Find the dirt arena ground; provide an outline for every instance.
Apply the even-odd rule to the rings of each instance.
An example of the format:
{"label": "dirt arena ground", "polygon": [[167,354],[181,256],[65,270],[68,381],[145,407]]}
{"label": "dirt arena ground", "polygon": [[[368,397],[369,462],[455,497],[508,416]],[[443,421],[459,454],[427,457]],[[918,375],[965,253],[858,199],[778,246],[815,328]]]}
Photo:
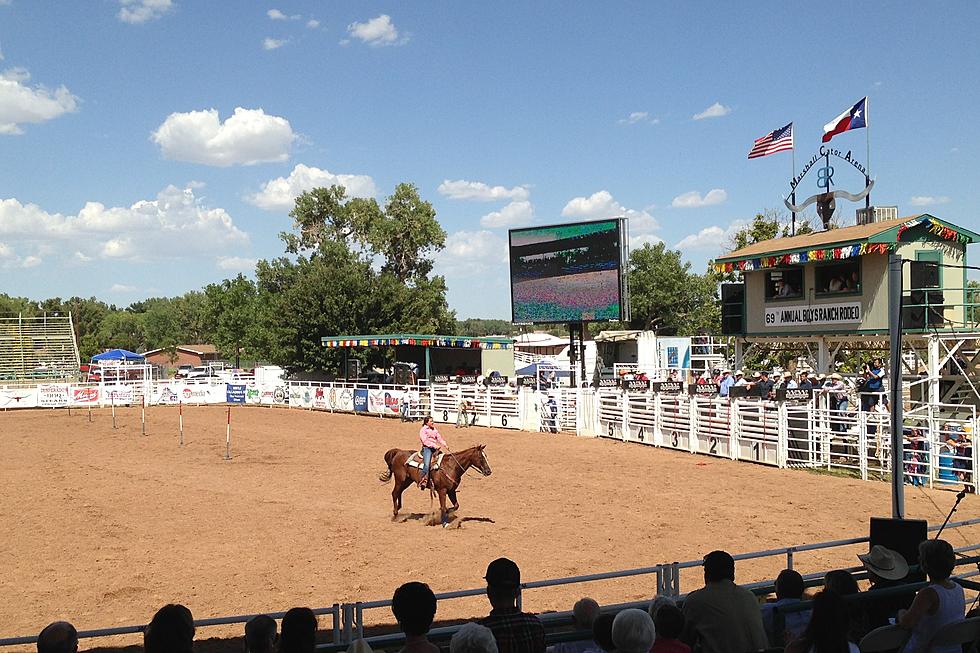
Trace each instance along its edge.
{"label": "dirt arena ground", "polygon": [[[197,618],[386,598],[405,580],[424,580],[436,591],[480,587],[487,562],[503,554],[517,560],[527,581],[694,559],[717,547],[739,552],[849,537],[867,533],[869,516],[890,516],[889,485],[735,462],[607,440],[443,425],[440,430],[455,449],[485,442],[493,476],[466,475],[459,493],[461,508],[450,529],[427,526],[430,498],[414,488],[406,491],[403,520],[391,522],[391,485],[378,482],[387,448],[414,446],[419,425],[368,417],[249,407],[233,408],[233,460],[224,461],[225,408],[185,407],[185,447],[178,447],[176,408],[150,408],[146,437],[140,436],[139,409],[119,410],[119,428],[113,431],[108,409],[95,412],[92,424],[81,410],[0,412],[0,636],[33,634],[53,619],[68,619],[81,629],[143,623],[165,602],[184,602]],[[652,597],[656,586],[653,576],[525,592],[525,606],[531,610],[568,609],[577,598],[588,594],[605,603]],[[954,500],[953,491],[907,490],[908,515],[939,523]],[[854,564],[856,548],[796,556],[796,567],[804,572]],[[469,599],[440,604],[439,618],[464,618],[487,612],[485,600]],[[783,559],[739,565],[740,582],[774,577]],[[955,518],[980,517],[980,498],[969,496]],[[948,534],[955,546],[978,539],[980,528]],[[239,626],[199,631],[199,637],[229,636],[242,632]],[[682,576],[682,591],[701,586],[697,572]],[[367,611],[368,622],[391,622],[387,610]],[[121,638],[83,643],[82,647],[139,641]]]}

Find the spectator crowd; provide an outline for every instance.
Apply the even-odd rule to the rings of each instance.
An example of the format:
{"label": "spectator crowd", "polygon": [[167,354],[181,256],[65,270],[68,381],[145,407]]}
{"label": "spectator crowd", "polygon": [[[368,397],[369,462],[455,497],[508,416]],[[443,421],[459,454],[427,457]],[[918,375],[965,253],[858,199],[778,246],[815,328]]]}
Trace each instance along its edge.
{"label": "spectator crowd", "polygon": [[[703,558],[704,587],[688,594],[678,605],[672,597],[656,596],[646,611],[634,608],[604,613],[595,599],[583,598],[572,607],[574,630],[549,648],[541,618],[520,609],[521,575],[517,563],[503,557],[490,562],[484,575],[490,610],[486,617],[460,626],[449,641],[448,653],[747,653],[777,649],[792,653],[857,653],[859,641],[874,629],[894,623],[909,633],[903,653],[960,653],[959,647],[933,647],[930,640],[945,626],[963,620],[966,610],[963,588],[950,579],[955,565],[955,552],[945,540],[922,541],[919,548],[919,565],[929,584],[913,595],[905,586],[912,581],[910,564],[897,552],[878,545],[860,557],[871,586],[862,593],[854,576],[844,569],[826,573],[819,590],[808,599],[803,576],[791,569],[783,570],[774,581],[775,598],[762,604],[753,592],[735,583],[735,560],[725,551],[712,551]],[[270,615],[255,616],[244,625],[244,653],[313,653],[317,645],[317,617],[311,609],[297,606],[284,614],[280,627]],[[428,638],[437,610],[437,600],[431,589],[422,582],[407,582],[395,591],[390,608],[405,639],[399,653],[439,653],[441,649]],[[191,653],[194,649],[195,625],[189,608],[170,603],[159,609],[143,632],[145,653]],[[59,620],[42,629],[37,642],[38,653],[76,653],[79,637],[72,624]],[[350,645],[347,653],[371,653],[372,648],[361,638]]]}

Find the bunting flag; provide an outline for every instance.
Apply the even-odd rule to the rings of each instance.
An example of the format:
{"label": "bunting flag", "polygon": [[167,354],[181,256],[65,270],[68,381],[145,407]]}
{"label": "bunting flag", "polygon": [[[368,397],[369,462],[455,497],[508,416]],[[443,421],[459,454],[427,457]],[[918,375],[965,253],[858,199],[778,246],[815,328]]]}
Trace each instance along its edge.
{"label": "bunting flag", "polygon": [[[864,243],[842,247],[811,250],[776,256],[763,257],[734,262],[714,263],[712,267],[716,273],[729,273],[739,271],[748,271],[771,268],[787,265],[801,264],[812,261],[837,260],[843,260],[857,256],[875,254],[886,254],[897,246],[895,243]],[[937,223],[940,228],[948,229],[942,225]]]}

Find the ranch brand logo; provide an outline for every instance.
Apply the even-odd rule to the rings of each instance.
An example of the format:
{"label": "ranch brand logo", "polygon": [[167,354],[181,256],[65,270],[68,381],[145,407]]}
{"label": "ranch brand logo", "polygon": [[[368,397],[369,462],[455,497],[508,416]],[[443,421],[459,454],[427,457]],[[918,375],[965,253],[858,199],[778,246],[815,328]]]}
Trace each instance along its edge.
{"label": "ranch brand logo", "polygon": [[504,376],[498,376],[494,377],[488,377],[486,380],[486,384],[489,386],[503,386],[507,385],[508,381],[508,377]]}
{"label": "ranch brand logo", "polygon": [[719,390],[718,384],[712,383],[707,383],[703,384],[693,384],[688,386],[689,394],[696,396],[713,396],[718,394]]}
{"label": "ranch brand logo", "polygon": [[596,388],[597,387],[616,387],[620,381],[614,378],[601,378],[594,384]]}
{"label": "ranch brand logo", "polygon": [[683,389],[683,384],[679,381],[664,381],[662,382],[654,382],[652,385],[654,392],[673,394],[681,393]]}
{"label": "ranch brand logo", "polygon": [[517,378],[517,386],[536,386],[536,380],[534,376],[521,376]]}
{"label": "ranch brand logo", "polygon": [[441,374],[439,375],[432,375],[432,383],[442,384],[446,384],[450,382],[450,375]]}
{"label": "ranch brand logo", "polygon": [[813,392],[811,389],[795,388],[781,388],[776,390],[776,399],[780,401],[810,401],[813,397]]}
{"label": "ranch brand logo", "polygon": [[475,384],[477,379],[476,375],[462,375],[458,377],[459,382],[463,384]]}
{"label": "ranch brand logo", "polygon": [[650,387],[650,382],[646,380],[622,380],[622,384],[621,387],[626,391],[647,391]]}
{"label": "ranch brand logo", "polygon": [[861,302],[849,302],[851,303],[808,305],[780,306],[766,309],[765,316],[765,323],[767,327],[774,326],[786,326],[832,324],[856,323],[861,321]]}

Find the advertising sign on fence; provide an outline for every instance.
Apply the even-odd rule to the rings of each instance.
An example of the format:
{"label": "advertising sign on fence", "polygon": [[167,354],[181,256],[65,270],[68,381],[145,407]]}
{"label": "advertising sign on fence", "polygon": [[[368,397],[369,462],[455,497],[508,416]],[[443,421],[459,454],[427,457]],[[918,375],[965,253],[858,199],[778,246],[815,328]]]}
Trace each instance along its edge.
{"label": "advertising sign on fence", "polygon": [[0,389],[0,409],[25,408],[32,408],[37,406],[37,392],[36,388],[24,388],[6,389]]}
{"label": "advertising sign on fence", "polygon": [[106,386],[104,389],[104,400],[117,405],[124,404],[133,404],[135,393],[133,387],[129,386],[116,385],[114,386]]}
{"label": "advertising sign on fence", "polygon": [[69,401],[69,390],[70,386],[67,384],[42,384],[37,387],[38,393],[38,405],[42,407],[63,407],[68,405]]}
{"label": "advertising sign on fence", "polygon": [[664,381],[660,382],[654,382],[652,385],[653,391],[658,393],[675,394],[681,393],[683,389],[683,383],[679,381]]}
{"label": "advertising sign on fence", "polygon": [[358,389],[354,389],[353,400],[353,410],[359,412],[366,412],[368,409],[368,390],[366,389],[356,388]]}
{"label": "advertising sign on fence", "polygon": [[647,380],[629,380],[623,379],[621,382],[621,387],[628,392],[644,392],[651,388],[651,382]]}
{"label": "advertising sign on fence", "polygon": [[72,390],[72,405],[93,405],[98,404],[100,394],[99,393],[99,387],[74,387]]}
{"label": "advertising sign on fence", "polygon": [[331,387],[327,394],[327,398],[328,404],[331,410],[344,411],[349,412],[354,410],[354,404],[353,389],[349,388],[337,388]]}
{"label": "advertising sign on fence", "polygon": [[780,388],[776,390],[776,399],[779,401],[812,401],[813,393],[812,389],[804,388]]}
{"label": "advertising sign on fence", "polygon": [[719,390],[718,384],[714,383],[706,383],[702,384],[692,384],[688,386],[689,394],[697,396],[714,396],[718,394]]}
{"label": "advertising sign on fence", "polygon": [[243,384],[228,384],[226,387],[226,403],[243,404],[246,402],[246,386]]}

